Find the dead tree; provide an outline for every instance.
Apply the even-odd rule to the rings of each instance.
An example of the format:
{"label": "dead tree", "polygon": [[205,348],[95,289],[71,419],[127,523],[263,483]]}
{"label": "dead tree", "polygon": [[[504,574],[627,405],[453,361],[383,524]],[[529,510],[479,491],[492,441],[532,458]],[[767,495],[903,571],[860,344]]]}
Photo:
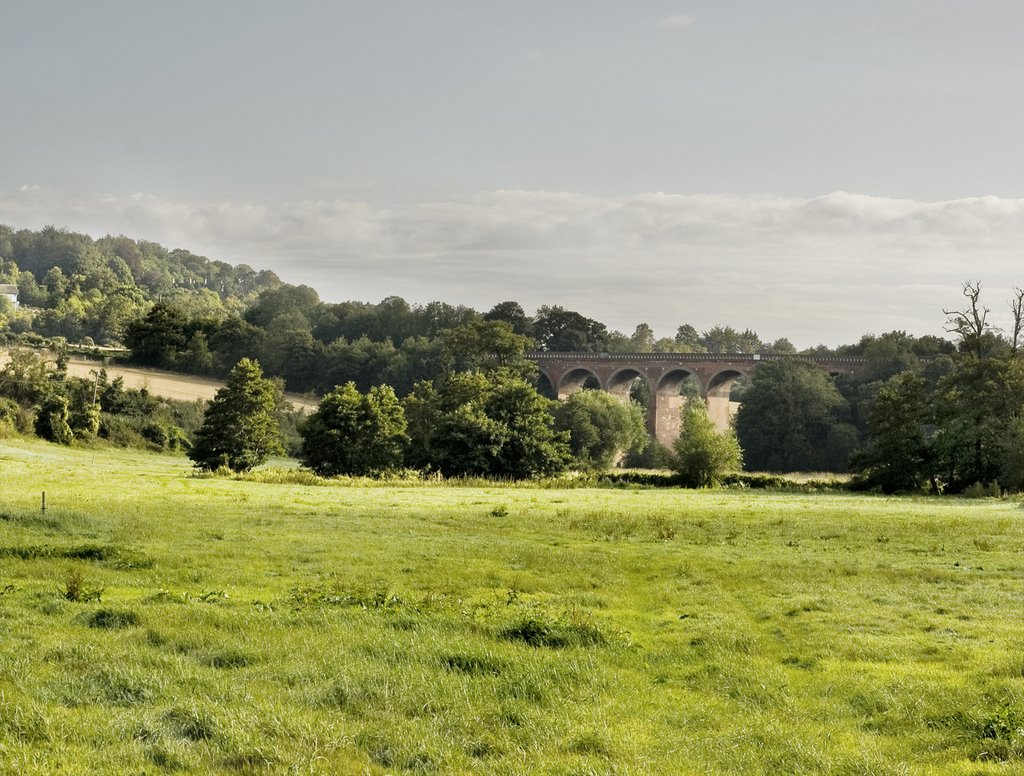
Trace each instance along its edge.
{"label": "dead tree", "polygon": [[985,335],[993,333],[997,330],[986,321],[990,310],[980,303],[981,283],[968,280],[963,284],[962,293],[969,302],[965,310],[951,310],[943,309],[943,313],[948,316],[945,331],[959,336],[961,349],[979,359],[984,356],[985,342]]}
{"label": "dead tree", "polygon": [[1021,343],[1021,338],[1024,333],[1024,289],[1013,287],[1014,296],[1008,301],[1012,316],[1012,325],[1011,352],[1014,357],[1018,354]]}

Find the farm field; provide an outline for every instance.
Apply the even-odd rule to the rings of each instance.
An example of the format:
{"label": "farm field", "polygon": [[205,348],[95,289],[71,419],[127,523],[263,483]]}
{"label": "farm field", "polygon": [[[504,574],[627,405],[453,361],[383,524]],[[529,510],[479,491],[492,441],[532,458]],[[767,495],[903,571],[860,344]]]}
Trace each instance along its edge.
{"label": "farm field", "polygon": [[192,476],[187,459],[132,451],[62,447],[9,438],[0,449],[0,774],[184,773],[807,774],[1015,774],[1024,772],[1024,512],[1019,501],[895,498],[750,492],[335,483],[285,484]]}
{"label": "farm field", "polygon": [[[67,372],[70,376],[91,380],[100,368],[106,369],[110,381],[121,377],[126,388],[145,389],[155,396],[182,401],[210,400],[224,384],[221,380],[157,370],[111,364],[104,365],[97,361],[84,358],[69,358]],[[317,408],[318,400],[301,394],[286,393],[284,397],[302,412],[311,412]],[[8,360],[6,350],[0,348],[0,367]]]}

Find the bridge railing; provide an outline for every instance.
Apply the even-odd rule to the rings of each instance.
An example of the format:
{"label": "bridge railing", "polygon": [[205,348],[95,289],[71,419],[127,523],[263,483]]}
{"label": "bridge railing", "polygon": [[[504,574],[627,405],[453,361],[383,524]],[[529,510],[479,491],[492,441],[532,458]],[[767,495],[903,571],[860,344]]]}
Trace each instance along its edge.
{"label": "bridge railing", "polygon": [[703,362],[736,362],[755,363],[759,361],[794,359],[821,364],[860,366],[864,364],[864,358],[851,356],[824,356],[793,354],[744,354],[722,353],[621,353],[536,351],[523,354],[526,358],[539,362],[562,361],[589,362],[597,361],[658,362],[686,363]]}

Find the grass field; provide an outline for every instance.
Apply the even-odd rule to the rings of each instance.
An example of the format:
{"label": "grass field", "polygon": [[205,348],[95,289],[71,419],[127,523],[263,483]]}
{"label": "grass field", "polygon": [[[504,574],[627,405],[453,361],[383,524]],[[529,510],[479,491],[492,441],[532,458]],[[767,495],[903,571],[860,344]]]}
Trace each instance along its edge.
{"label": "grass field", "polygon": [[69,449],[23,440],[0,440],[0,774],[164,773],[953,774],[1024,773],[1024,513],[1017,501],[776,494],[766,492],[347,485],[306,486],[191,477],[185,458],[100,449]]}

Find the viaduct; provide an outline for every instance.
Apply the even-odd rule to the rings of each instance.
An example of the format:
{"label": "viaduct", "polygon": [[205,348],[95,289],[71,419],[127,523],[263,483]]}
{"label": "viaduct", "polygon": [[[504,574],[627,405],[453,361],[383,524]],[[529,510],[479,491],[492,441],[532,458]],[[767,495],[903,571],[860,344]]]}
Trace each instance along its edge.
{"label": "viaduct", "polygon": [[710,416],[720,430],[727,428],[731,417],[729,396],[732,386],[741,377],[750,378],[759,366],[766,361],[794,358],[809,362],[833,376],[859,374],[865,361],[858,357],[824,356],[789,356],[761,354],[593,353],[533,352],[524,355],[537,364],[541,373],[560,400],[583,387],[588,380],[624,401],[628,400],[633,383],[639,378],[647,384],[650,395],[647,420],[649,431],[662,444],[671,445],[680,432],[680,410],[685,400],[679,390],[689,378],[693,377],[706,402]]}

